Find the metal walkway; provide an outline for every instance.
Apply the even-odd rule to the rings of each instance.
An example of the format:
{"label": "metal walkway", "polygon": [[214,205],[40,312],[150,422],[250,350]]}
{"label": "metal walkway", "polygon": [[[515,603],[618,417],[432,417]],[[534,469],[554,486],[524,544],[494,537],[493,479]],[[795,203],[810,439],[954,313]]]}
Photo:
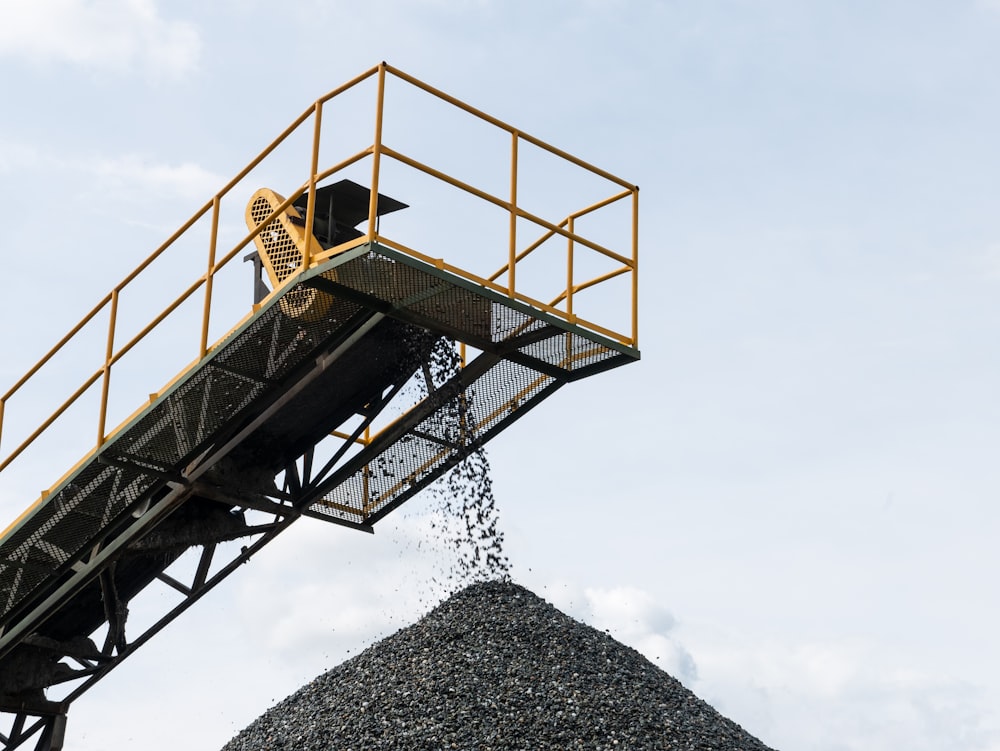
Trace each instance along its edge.
{"label": "metal walkway", "polygon": [[[510,425],[562,385],[639,359],[635,347],[499,291],[497,286],[389,246],[371,228],[367,237],[356,231],[336,236],[331,212],[324,226],[314,173],[309,192],[300,191],[298,212],[277,195],[249,226],[275,288],[241,324],[97,448],[0,538],[0,711],[11,718],[9,730],[0,729],[0,749],[14,749],[33,740],[36,749],[61,749],[68,707],[80,695],[302,515],[365,530]],[[151,625],[135,632],[128,620],[130,600],[152,585],[172,587],[180,600]],[[264,236],[281,220],[289,231],[301,224],[295,259],[282,267]],[[468,359],[441,381],[431,376],[427,362],[459,341]],[[192,561],[181,580],[171,567],[184,556]],[[309,238],[315,239],[318,260],[309,261]],[[373,196],[370,217],[380,213]]]}

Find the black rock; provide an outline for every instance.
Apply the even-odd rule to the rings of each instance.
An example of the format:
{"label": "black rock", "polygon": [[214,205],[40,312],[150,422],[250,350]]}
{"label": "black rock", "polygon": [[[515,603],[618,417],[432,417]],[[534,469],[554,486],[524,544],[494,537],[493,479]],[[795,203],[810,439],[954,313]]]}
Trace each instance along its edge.
{"label": "black rock", "polygon": [[413,625],[403,629],[319,677],[265,713],[226,745],[222,751],[260,751],[285,748],[300,751],[345,751],[474,749],[480,751],[562,749],[675,749],[767,751],[768,747],[720,714],[634,650],[565,615],[524,588],[510,582],[492,581],[472,585],[456,594]]}

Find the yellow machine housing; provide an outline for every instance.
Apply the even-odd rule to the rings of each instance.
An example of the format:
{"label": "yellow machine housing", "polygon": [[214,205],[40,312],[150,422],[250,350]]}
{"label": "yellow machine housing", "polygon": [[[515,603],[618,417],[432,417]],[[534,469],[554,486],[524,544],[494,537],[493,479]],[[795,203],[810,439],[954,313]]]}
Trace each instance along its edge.
{"label": "yellow machine housing", "polygon": [[[261,188],[255,192],[247,204],[245,218],[248,229],[253,231],[266,221],[266,226],[255,235],[254,243],[273,290],[302,267],[304,250],[307,244],[305,221],[294,205],[288,205],[269,221],[279,207],[286,203],[286,199],[269,188]],[[280,300],[281,311],[292,318],[302,318],[307,321],[316,321],[324,316],[332,304],[332,298],[315,287],[308,287],[294,290]],[[323,248],[313,234],[308,237],[310,257],[320,252]],[[335,271],[328,271],[326,276],[332,281],[336,280]]]}

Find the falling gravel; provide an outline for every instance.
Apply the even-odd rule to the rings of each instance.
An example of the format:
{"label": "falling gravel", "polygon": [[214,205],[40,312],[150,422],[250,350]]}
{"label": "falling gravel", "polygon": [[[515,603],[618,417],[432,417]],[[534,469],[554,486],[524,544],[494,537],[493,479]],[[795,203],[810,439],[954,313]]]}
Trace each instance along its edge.
{"label": "falling gravel", "polygon": [[[758,751],[768,748],[692,694],[676,680],[612,637],[568,617],[510,579],[510,564],[505,554],[487,458],[480,445],[431,489],[422,513],[432,519],[426,544],[437,551],[441,565],[430,583],[440,591],[458,591],[425,617],[319,677],[265,713],[226,745],[222,751],[363,751],[395,750],[532,751],[548,749],[678,749]],[[416,383],[418,397],[425,397],[452,378],[460,366],[453,342],[440,340]],[[454,400],[442,415],[444,430],[464,431],[469,426],[463,400]]]}
{"label": "falling gravel", "polygon": [[[510,563],[504,551],[504,536],[499,524],[499,510],[493,492],[490,464],[483,446],[473,444],[468,455],[428,489],[414,506],[416,515],[428,520],[427,532],[417,544],[434,554],[435,572],[426,585],[429,591],[420,599],[426,606],[439,602],[447,594],[478,582],[490,580],[510,580]],[[435,343],[423,368],[422,377],[415,378],[416,398],[423,398],[442,387],[460,372],[461,360],[454,341],[444,338]],[[436,429],[456,445],[466,443],[470,416],[465,413],[466,399],[453,399],[436,415],[440,422]],[[471,388],[466,391],[466,396],[474,401]]]}
{"label": "falling gravel", "polygon": [[314,751],[443,750],[634,749],[763,750],[769,748],[720,714],[638,653],[597,630],[573,620],[527,590],[506,580],[475,583],[449,598],[417,622],[317,678],[264,714],[227,744],[222,751],[260,751],[275,749]]}

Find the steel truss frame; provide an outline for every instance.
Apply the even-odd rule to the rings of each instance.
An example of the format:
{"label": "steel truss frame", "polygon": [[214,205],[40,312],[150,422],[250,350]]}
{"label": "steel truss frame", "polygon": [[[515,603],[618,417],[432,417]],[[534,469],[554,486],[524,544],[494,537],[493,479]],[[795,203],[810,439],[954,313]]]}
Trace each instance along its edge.
{"label": "steel truss frame", "polygon": [[[312,287],[337,300],[344,321],[297,367],[274,342],[299,342],[305,327],[280,314],[280,297],[259,313],[271,322],[262,328],[251,321],[215,357],[224,372],[239,373],[238,359],[227,354],[252,345],[269,352],[261,371],[274,388],[260,394],[253,411],[216,435],[200,429],[207,442],[184,444],[188,457],[174,466],[154,466],[155,449],[207,408],[213,381],[206,377],[188,391],[184,382],[142,416],[97,458],[100,466],[150,472],[158,479],[76,556],[52,574],[55,583],[7,619],[0,634],[0,664],[52,672],[31,687],[62,693],[57,701],[28,695],[0,696],[0,712],[14,713],[15,724],[0,748],[9,751],[36,737],[39,750],[59,749],[70,704],[303,515],[370,532],[373,524],[425,487],[565,383],[636,359],[639,353],[540,314],[384,247],[370,246],[343,255],[328,265],[303,274],[295,288]],[[226,472],[227,463],[303,401],[325,405],[329,376],[365,367],[364,348],[381,335],[376,349],[403,347],[385,362],[368,366],[390,372],[375,392],[347,402],[332,425],[249,486],[242,472]],[[401,447],[424,452],[419,464],[381,490],[344,503],[336,495],[362,476],[365,488],[377,485],[387,456]],[[129,602],[150,586],[169,586],[181,599],[136,636],[130,632]],[[437,386],[426,371],[429,348],[454,337],[478,349],[478,354]],[[371,264],[390,264],[394,274],[384,290],[369,290]],[[501,375],[502,392],[479,388],[497,368],[518,367],[521,383]],[[69,638],[57,638],[44,629],[61,619],[85,624]],[[425,387],[414,405],[404,387],[416,381]],[[152,562],[137,566],[132,559],[149,551]],[[39,550],[55,547],[42,536],[35,544]],[[332,428],[351,423],[350,431],[331,435]],[[88,638],[103,630],[103,642],[99,647]],[[488,327],[469,311],[488,314]],[[174,566],[187,551],[185,561],[181,575]],[[387,413],[388,425],[371,432]],[[329,275],[328,266],[337,266],[339,277]],[[77,615],[90,607],[90,621]],[[283,367],[291,376],[277,377]]]}
{"label": "steel truss frame", "polygon": [[[0,461],[2,472],[93,385],[101,390],[96,446],[0,535],[0,714],[11,718],[10,730],[0,733],[0,751],[10,751],[32,742],[39,751],[62,749],[68,707],[83,693],[299,518],[309,516],[371,533],[374,524],[565,384],[637,360],[638,188],[382,64],[320,99],[109,294],[0,399],[0,431],[8,401],[92,321],[107,315],[108,333],[101,367],[37,429]],[[372,163],[367,236],[313,253],[307,241],[297,271],[269,294],[256,280],[253,312],[217,343],[209,345],[209,326],[216,278],[287,204],[305,205],[305,237],[311,237],[320,182],[365,159]],[[509,228],[506,264],[489,277],[392,241],[378,232],[379,173],[383,157],[499,207]],[[500,197],[451,177],[382,144],[382,118],[387,76],[415,87],[510,136],[510,192]],[[107,430],[112,369],[198,289],[205,295],[196,360],[122,425]],[[309,177],[276,211],[228,252],[218,244],[223,200],[300,126],[313,129]],[[128,343],[117,342],[119,299],[133,281],[204,216],[211,224],[206,271]],[[518,206],[519,144],[534,147],[610,183],[614,193],[554,223]],[[323,171],[318,162],[323,105],[368,79],[377,86],[374,143]],[[622,334],[579,316],[573,301],[579,293],[617,278],[628,280],[631,331]],[[552,298],[528,297],[519,264],[555,237],[567,242],[565,269],[558,269]],[[599,245],[578,232],[575,221],[621,201],[632,206],[627,252]],[[420,377],[430,347],[445,337],[463,344],[462,368],[436,388],[431,377],[415,405],[405,401],[407,384]],[[139,632],[128,606],[151,586],[167,587],[180,598]],[[300,292],[326,295],[334,302],[325,320],[296,319],[281,307],[282,297]],[[603,258],[602,274],[582,280],[576,258],[585,252]],[[320,414],[304,435],[295,434],[291,426],[315,406]],[[543,234],[525,247],[515,230],[522,221]],[[467,362],[464,346],[476,351]]]}

